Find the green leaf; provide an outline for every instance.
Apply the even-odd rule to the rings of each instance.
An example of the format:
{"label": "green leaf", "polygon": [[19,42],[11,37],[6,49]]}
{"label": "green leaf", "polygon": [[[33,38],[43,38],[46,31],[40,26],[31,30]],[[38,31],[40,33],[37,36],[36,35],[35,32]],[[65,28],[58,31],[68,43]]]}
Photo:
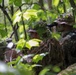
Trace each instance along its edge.
{"label": "green leaf", "polygon": [[42,58],[44,57],[39,54],[35,55],[33,58],[33,62],[37,63],[41,60],[44,59]]}
{"label": "green leaf", "polygon": [[23,14],[19,11],[18,11],[13,15],[12,19],[13,21],[13,25],[17,23],[15,22],[20,22],[21,18],[21,14]]}
{"label": "green leaf", "polygon": [[47,52],[45,53],[38,54],[33,57],[33,62],[37,63],[41,60],[44,59],[42,58],[48,54]]}
{"label": "green leaf", "polygon": [[28,40],[30,41],[26,42],[26,47],[30,49],[35,46],[39,46],[39,44],[40,40],[36,39],[31,39],[33,40]]}
{"label": "green leaf", "polygon": [[46,75],[47,72],[51,70],[49,68],[45,68],[38,74],[41,75]]}
{"label": "green leaf", "polygon": [[27,20],[29,20],[31,17],[36,18],[37,18],[37,10],[33,9],[29,9],[23,14],[23,18]]}
{"label": "green leaf", "polygon": [[15,0],[14,3],[16,6],[20,6],[22,4],[22,0]]}
{"label": "green leaf", "polygon": [[25,45],[26,41],[24,39],[20,39],[17,44],[17,48],[16,49],[22,50],[22,49]]}
{"label": "green leaf", "polygon": [[1,4],[2,0],[0,0],[0,2]]}
{"label": "green leaf", "polygon": [[58,5],[60,0],[52,0],[52,6],[53,4],[56,8]]}

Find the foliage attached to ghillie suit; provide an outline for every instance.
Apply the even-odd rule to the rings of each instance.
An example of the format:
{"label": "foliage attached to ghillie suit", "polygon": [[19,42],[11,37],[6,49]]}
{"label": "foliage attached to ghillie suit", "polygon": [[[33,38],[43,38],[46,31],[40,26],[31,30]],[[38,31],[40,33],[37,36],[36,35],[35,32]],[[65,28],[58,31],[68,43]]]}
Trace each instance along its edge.
{"label": "foliage attached to ghillie suit", "polygon": [[[37,63],[43,66],[41,67],[49,66],[47,65],[51,65],[54,66],[52,65],[56,66],[55,65],[60,67],[62,70],[64,66],[64,54],[60,44],[59,43],[56,39],[52,38],[50,39],[49,39],[45,42],[41,43],[41,45],[40,46],[36,48],[31,48],[33,49],[29,50],[28,54],[39,54],[48,52],[48,54],[47,55],[43,57],[44,58]],[[42,68],[37,68],[36,66],[36,70],[38,74],[40,72]]]}

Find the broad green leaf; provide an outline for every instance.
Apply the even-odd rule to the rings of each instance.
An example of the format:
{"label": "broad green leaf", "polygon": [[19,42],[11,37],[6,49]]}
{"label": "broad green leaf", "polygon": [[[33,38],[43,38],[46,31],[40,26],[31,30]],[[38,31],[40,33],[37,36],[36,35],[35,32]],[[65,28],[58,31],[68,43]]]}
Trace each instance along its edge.
{"label": "broad green leaf", "polygon": [[39,46],[39,42],[41,41],[35,39],[31,39],[33,40],[28,40],[30,41],[26,42],[26,47],[30,49],[35,46]]}
{"label": "broad green leaf", "polygon": [[53,4],[56,8],[58,5],[60,0],[52,0],[52,6]]}
{"label": "broad green leaf", "polygon": [[42,58],[44,57],[39,54],[35,55],[33,58],[33,62],[37,63],[41,60],[44,59]]}
{"label": "broad green leaf", "polygon": [[17,44],[17,49],[22,50],[22,49],[25,45],[26,41],[24,39],[20,39]]}
{"label": "broad green leaf", "polygon": [[[20,25],[19,30],[19,31],[21,34],[24,30],[23,25]],[[29,25],[26,24],[25,27],[26,31],[29,27]]]}
{"label": "broad green leaf", "polygon": [[18,11],[13,15],[12,19],[13,21],[13,25],[17,23],[15,22],[20,22],[21,18],[21,14],[23,14],[19,11]]}
{"label": "broad green leaf", "polygon": [[22,4],[22,0],[15,0],[14,3],[16,6],[20,6]]}
{"label": "broad green leaf", "polygon": [[24,32],[23,31],[23,27],[24,26],[20,25],[19,30],[20,33]]}
{"label": "broad green leaf", "polygon": [[32,47],[27,41],[26,43],[26,47],[29,49],[33,48]]}
{"label": "broad green leaf", "polygon": [[0,2],[1,4],[2,0],[0,0]]}
{"label": "broad green leaf", "polygon": [[31,39],[38,42],[43,42],[39,39]]}
{"label": "broad green leaf", "polygon": [[37,18],[37,10],[33,9],[28,9],[23,15],[24,19],[28,20],[32,17]]}

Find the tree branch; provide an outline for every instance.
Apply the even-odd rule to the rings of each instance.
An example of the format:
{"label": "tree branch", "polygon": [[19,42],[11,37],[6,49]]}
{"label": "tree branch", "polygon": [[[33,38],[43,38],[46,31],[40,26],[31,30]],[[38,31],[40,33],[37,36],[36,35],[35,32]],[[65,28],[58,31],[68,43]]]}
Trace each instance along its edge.
{"label": "tree branch", "polygon": [[0,8],[7,17],[10,22],[12,27],[13,27],[11,18],[10,17],[5,9],[0,5]]}
{"label": "tree branch", "polygon": [[[13,27],[11,18],[10,17],[6,10],[5,10],[3,6],[0,5],[0,8],[4,14],[5,14],[9,21],[12,28],[13,32],[15,35],[15,40],[18,41],[17,35],[15,27]],[[16,26],[16,25],[15,24],[15,26]]]}

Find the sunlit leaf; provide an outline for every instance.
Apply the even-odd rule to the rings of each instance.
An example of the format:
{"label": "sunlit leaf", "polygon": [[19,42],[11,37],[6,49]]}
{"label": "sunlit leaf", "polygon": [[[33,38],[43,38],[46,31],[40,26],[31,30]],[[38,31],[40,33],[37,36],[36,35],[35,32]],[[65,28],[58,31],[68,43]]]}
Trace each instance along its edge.
{"label": "sunlit leaf", "polygon": [[58,6],[60,0],[52,0],[52,4],[56,7]]}
{"label": "sunlit leaf", "polygon": [[44,56],[40,56],[40,54],[38,54],[33,57],[33,62],[37,63],[44,58],[42,57]]}
{"label": "sunlit leaf", "polygon": [[22,50],[22,49],[25,45],[26,41],[24,39],[20,39],[17,44],[17,49]]}
{"label": "sunlit leaf", "polygon": [[13,25],[17,23],[15,22],[20,22],[21,18],[21,13],[22,12],[18,11],[13,15],[12,19],[13,21]]}
{"label": "sunlit leaf", "polygon": [[28,20],[32,17],[37,18],[37,10],[33,9],[28,9],[23,15],[24,19]]}
{"label": "sunlit leaf", "polygon": [[37,46],[38,48],[40,40],[36,39],[31,39],[33,40],[28,40],[30,41],[26,42],[26,47],[30,49],[35,46]]}
{"label": "sunlit leaf", "polygon": [[39,39],[31,39],[38,42],[43,42]]}
{"label": "sunlit leaf", "polygon": [[32,47],[27,41],[26,43],[26,47],[29,49],[33,48]]}
{"label": "sunlit leaf", "polygon": [[40,53],[42,54],[38,54],[33,57],[33,62],[39,63],[38,62],[43,59],[43,57],[47,55],[49,53]]}

